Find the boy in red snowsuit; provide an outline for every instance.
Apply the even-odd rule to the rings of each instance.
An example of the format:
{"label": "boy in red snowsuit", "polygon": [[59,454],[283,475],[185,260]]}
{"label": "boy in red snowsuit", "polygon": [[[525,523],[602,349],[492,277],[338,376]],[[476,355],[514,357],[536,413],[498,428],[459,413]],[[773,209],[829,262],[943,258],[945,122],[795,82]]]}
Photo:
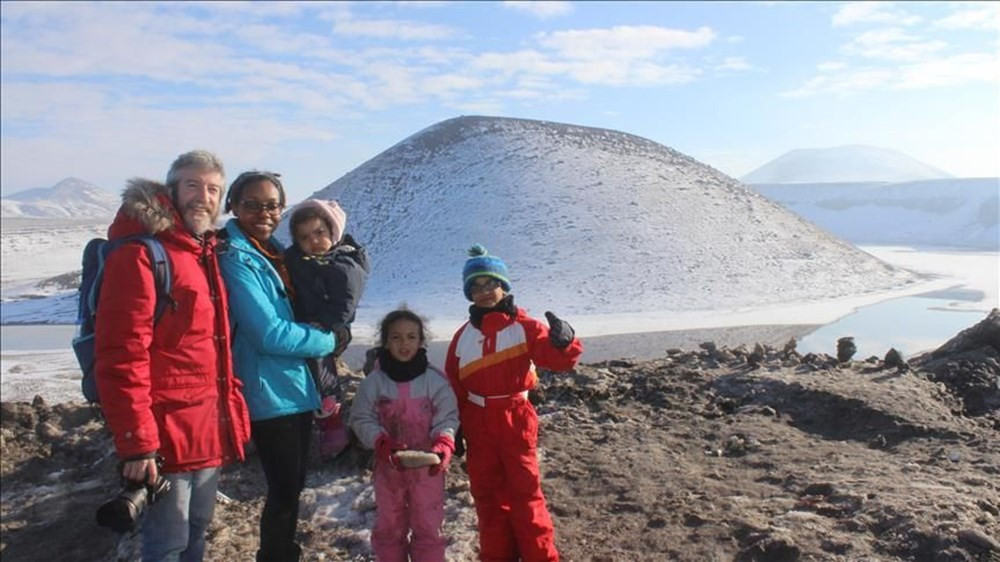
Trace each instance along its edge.
{"label": "boy in red snowsuit", "polygon": [[568,371],[575,366],[584,348],[568,323],[546,311],[549,326],[531,317],[513,303],[506,265],[499,258],[489,255],[482,246],[476,245],[471,250],[463,271],[464,295],[474,304],[470,308],[470,320],[457,331],[449,347],[446,362],[446,372],[457,396],[462,433],[467,443],[467,465],[471,491],[477,511],[481,561],[556,561],[560,558],[555,547],[553,525],[542,494],[537,457],[538,418],[526,395],[537,383],[536,366],[555,371]]}

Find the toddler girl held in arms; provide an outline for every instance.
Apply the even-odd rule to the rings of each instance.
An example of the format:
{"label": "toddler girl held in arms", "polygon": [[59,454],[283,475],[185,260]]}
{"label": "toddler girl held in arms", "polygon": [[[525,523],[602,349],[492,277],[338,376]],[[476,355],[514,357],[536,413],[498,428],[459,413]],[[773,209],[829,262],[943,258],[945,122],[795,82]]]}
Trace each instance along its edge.
{"label": "toddler girl held in arms", "polygon": [[349,439],[340,408],[344,398],[335,361],[351,340],[350,327],[369,274],[369,264],[366,252],[350,235],[345,235],[346,214],[336,201],[309,199],[297,205],[291,215],[289,228],[294,242],[286,252],[285,259],[295,293],[294,308],[296,321],[316,325],[336,335],[337,347],[331,354],[308,362],[322,401],[321,409],[317,413],[317,425],[320,431],[320,454],[326,457],[336,457],[348,445]]}

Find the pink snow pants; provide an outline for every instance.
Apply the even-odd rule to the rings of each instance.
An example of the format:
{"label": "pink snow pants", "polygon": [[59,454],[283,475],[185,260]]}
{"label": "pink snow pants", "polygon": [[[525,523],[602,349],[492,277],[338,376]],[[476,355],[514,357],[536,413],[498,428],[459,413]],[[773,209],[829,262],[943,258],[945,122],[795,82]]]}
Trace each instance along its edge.
{"label": "pink snow pants", "polygon": [[[440,531],[444,515],[444,474],[430,475],[427,467],[399,471],[384,463],[376,463],[374,475],[376,506],[376,517],[371,540],[376,559],[381,562],[444,562],[446,542]],[[433,445],[429,434],[433,418],[433,405],[428,397],[410,398],[410,383],[397,383],[399,397],[395,400],[381,400],[377,405],[380,424],[391,436],[411,449],[428,450]]]}

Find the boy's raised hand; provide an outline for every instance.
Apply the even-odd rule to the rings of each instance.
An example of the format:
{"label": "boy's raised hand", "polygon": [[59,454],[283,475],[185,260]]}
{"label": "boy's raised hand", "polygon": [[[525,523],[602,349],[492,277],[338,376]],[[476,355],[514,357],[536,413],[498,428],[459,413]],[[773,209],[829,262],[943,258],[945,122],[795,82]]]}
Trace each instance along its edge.
{"label": "boy's raised hand", "polygon": [[549,324],[549,339],[553,346],[559,349],[563,349],[570,345],[575,336],[575,332],[568,322],[560,319],[550,311],[546,311],[545,316]]}

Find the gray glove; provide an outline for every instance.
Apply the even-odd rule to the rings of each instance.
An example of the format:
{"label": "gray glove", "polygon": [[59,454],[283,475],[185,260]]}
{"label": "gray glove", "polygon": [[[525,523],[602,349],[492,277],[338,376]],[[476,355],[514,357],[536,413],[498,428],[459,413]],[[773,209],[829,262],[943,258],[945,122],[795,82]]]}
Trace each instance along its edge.
{"label": "gray glove", "polygon": [[572,342],[575,336],[575,332],[568,322],[560,319],[550,311],[546,311],[545,316],[549,324],[549,339],[553,346],[559,349],[563,349],[569,346]]}

